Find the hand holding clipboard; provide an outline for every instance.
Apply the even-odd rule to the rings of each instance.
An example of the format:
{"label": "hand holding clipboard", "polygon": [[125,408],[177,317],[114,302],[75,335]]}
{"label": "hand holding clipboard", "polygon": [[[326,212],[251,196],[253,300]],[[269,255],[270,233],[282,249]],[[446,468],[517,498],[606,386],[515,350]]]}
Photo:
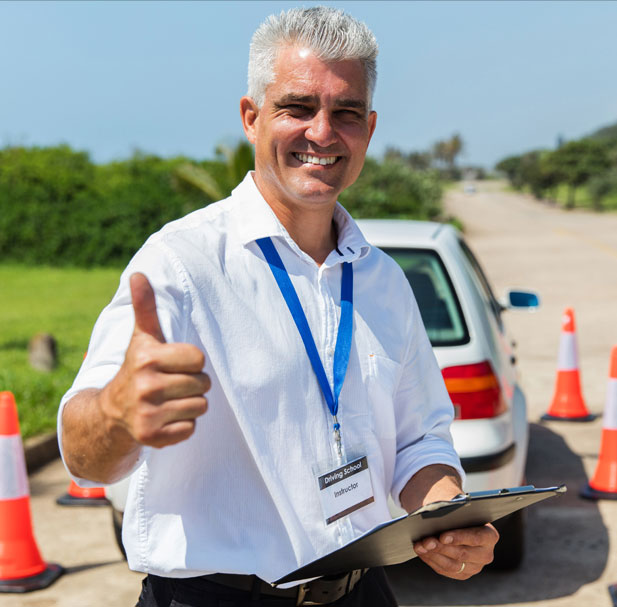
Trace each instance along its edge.
{"label": "hand holding clipboard", "polygon": [[445,531],[483,525],[494,521],[523,508],[566,492],[565,484],[557,487],[538,489],[528,486],[464,494],[449,501],[435,502],[424,506],[412,513],[379,525],[341,548],[310,563],[276,580],[273,585],[330,575],[335,575],[356,569],[398,564],[417,556],[413,549],[413,542],[424,537],[437,535]]}

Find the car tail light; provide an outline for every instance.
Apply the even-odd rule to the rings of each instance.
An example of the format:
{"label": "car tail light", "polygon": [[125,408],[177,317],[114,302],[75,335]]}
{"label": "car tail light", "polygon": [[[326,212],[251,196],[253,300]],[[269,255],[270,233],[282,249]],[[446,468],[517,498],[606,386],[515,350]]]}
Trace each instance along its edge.
{"label": "car tail light", "polygon": [[476,364],[464,365],[443,368],[442,373],[446,386],[455,409],[455,418],[460,419],[475,419],[496,417],[504,412],[507,408],[497,379],[489,362],[485,361]]}

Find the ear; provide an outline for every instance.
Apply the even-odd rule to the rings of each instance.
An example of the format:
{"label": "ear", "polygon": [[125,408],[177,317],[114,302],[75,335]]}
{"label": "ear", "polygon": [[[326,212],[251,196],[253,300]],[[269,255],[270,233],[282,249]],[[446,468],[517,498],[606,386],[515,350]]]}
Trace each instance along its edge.
{"label": "ear", "polygon": [[242,123],[245,134],[248,140],[251,144],[255,144],[256,138],[257,123],[259,114],[259,109],[254,100],[251,97],[245,96],[240,99],[240,110]]}
{"label": "ear", "polygon": [[368,118],[368,123],[369,133],[367,147],[370,142],[371,139],[376,127],[377,115],[378,114],[374,111],[370,111]]}

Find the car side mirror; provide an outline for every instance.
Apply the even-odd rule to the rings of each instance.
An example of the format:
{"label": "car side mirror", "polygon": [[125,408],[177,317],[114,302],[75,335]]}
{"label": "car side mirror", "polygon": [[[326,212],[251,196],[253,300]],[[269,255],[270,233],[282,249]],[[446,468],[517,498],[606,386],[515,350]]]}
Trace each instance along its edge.
{"label": "car side mirror", "polygon": [[509,289],[506,293],[503,301],[501,302],[504,309],[528,309],[533,312],[540,304],[540,298],[535,292],[519,290]]}

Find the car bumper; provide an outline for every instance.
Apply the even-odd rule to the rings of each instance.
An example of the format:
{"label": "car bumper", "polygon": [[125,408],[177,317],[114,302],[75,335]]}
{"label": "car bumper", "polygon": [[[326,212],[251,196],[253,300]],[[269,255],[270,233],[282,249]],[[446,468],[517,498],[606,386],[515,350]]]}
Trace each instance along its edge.
{"label": "car bumper", "polygon": [[468,474],[487,472],[502,468],[514,460],[516,452],[516,446],[514,443],[505,449],[496,453],[486,455],[471,457],[465,457],[461,458],[461,463],[464,470]]}

